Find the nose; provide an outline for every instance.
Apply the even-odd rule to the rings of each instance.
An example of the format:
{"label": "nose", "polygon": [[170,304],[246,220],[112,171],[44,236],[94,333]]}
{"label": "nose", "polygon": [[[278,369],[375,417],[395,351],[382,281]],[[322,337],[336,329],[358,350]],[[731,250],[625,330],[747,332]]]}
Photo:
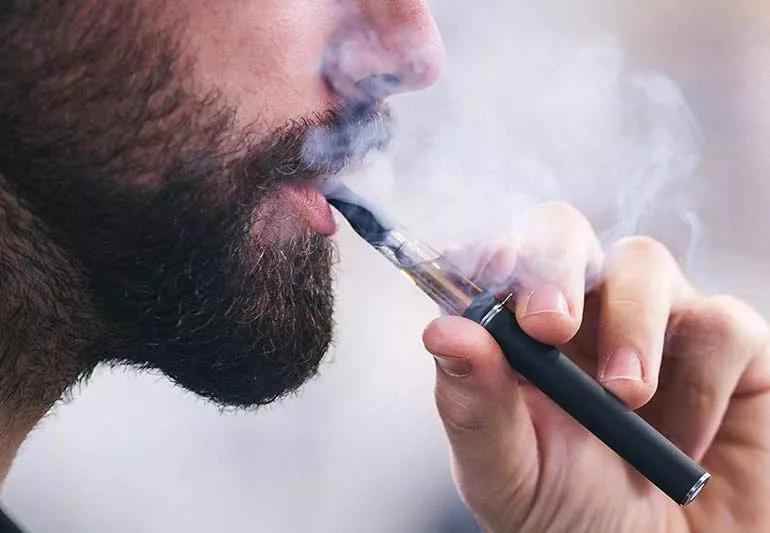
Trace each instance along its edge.
{"label": "nose", "polygon": [[330,41],[325,52],[323,67],[324,78],[334,92],[347,100],[381,100],[393,94],[418,90],[432,85],[439,77],[443,68],[445,55],[443,43],[431,13],[424,0],[368,0],[359,4],[359,9],[346,18]]}

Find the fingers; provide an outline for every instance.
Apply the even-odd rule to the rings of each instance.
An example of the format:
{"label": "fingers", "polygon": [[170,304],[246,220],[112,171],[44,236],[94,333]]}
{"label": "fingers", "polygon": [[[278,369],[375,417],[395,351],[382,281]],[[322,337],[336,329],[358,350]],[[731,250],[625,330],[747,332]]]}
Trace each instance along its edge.
{"label": "fingers", "polygon": [[620,240],[608,254],[605,266],[598,334],[599,347],[598,378],[604,386],[633,408],[639,408],[650,400],[656,391],[665,337],[672,306],[682,301],[691,291],[673,258],[664,246],[647,237],[634,237]]}
{"label": "fingers", "polygon": [[516,292],[515,312],[519,323],[524,331],[537,340],[550,344],[564,344],[574,337],[581,325],[586,287],[586,279],[591,278],[599,271],[602,260],[601,247],[588,221],[575,209],[565,204],[557,203],[546,203],[531,209],[518,228],[519,242],[514,281]]}
{"label": "fingers", "polygon": [[463,273],[482,287],[488,290],[494,290],[501,287],[507,288],[516,265],[516,245],[513,239],[498,238],[490,241],[484,241],[460,248],[447,250],[444,254],[447,259]]}
{"label": "fingers", "polygon": [[435,321],[425,330],[423,338],[426,347],[435,357],[437,366],[436,401],[453,451],[456,481],[469,507],[480,517],[497,515],[504,502],[523,502],[521,508],[525,509],[528,501],[534,494],[538,465],[535,435],[527,409],[520,397],[519,387],[497,344],[487,331],[471,321],[456,317],[445,317]]}
{"label": "fingers", "polygon": [[550,344],[563,344],[570,340],[580,328],[587,284],[599,274],[602,261],[601,247],[591,225],[577,210],[566,204],[553,202],[538,205],[528,211],[519,223],[513,236],[507,239],[448,252],[447,256],[452,263],[482,287],[503,297],[512,291],[516,295],[515,312],[523,330],[537,340]]}
{"label": "fingers", "polygon": [[673,318],[666,344],[658,392],[643,412],[646,417],[682,449],[697,460],[701,459],[710,445],[721,424],[731,400],[739,401],[760,391],[765,392],[768,386],[767,364],[763,357],[768,336],[766,322],[743,302],[727,296],[716,296],[707,298],[699,297]]}

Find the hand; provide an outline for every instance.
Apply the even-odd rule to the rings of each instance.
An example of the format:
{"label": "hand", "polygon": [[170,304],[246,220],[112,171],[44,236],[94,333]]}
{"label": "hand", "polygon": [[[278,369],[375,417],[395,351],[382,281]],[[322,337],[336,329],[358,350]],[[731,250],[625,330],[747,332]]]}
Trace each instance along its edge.
{"label": "hand", "polygon": [[444,317],[433,322],[424,332],[424,344],[437,360],[436,401],[452,446],[455,479],[462,497],[487,532],[507,532],[729,532],[770,531],[770,389],[770,356],[767,323],[745,304],[730,297],[699,295],[686,281],[671,254],[660,244],[646,237],[625,238],[614,245],[605,258],[591,226],[576,210],[561,204],[545,204],[530,211],[513,244],[495,246],[479,264],[473,277],[485,288],[509,283],[516,295],[515,312],[521,327],[534,338],[558,347],[713,474],[712,481],[694,503],[684,511],[539,392],[513,373],[492,337],[481,327],[460,317]]}

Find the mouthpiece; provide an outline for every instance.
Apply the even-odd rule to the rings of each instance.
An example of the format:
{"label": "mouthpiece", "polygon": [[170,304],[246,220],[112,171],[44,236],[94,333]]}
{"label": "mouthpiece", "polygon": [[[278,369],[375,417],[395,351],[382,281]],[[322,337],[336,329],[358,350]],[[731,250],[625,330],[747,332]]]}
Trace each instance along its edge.
{"label": "mouthpiece", "polygon": [[465,276],[447,260],[433,249],[408,235],[405,231],[391,223],[384,217],[363,206],[364,200],[345,188],[337,192],[344,195],[345,200],[334,197],[327,198],[330,204],[336,208],[349,222],[353,230],[396,266],[408,278],[434,301],[445,313],[461,316],[468,310],[475,299],[483,294],[483,290]]}
{"label": "mouthpiece", "polygon": [[341,213],[349,223],[356,233],[371,245],[376,246],[386,240],[387,233],[393,228],[386,227],[383,221],[375,216],[371,211],[357,204],[348,201],[332,198],[328,198],[329,203]]}

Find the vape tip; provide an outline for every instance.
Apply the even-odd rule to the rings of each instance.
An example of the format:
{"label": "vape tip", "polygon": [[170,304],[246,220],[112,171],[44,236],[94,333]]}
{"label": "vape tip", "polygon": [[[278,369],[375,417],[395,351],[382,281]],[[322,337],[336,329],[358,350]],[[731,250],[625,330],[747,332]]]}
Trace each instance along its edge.
{"label": "vape tip", "polygon": [[684,500],[681,504],[682,507],[686,507],[695,500],[709,482],[711,478],[710,474],[706,473],[699,479],[686,496]]}
{"label": "vape tip", "polygon": [[359,205],[346,200],[342,200],[334,198],[328,198],[329,203],[341,213],[348,221],[353,229],[364,239],[371,244],[376,245],[384,241],[388,232],[391,228],[386,227],[371,211]]}

